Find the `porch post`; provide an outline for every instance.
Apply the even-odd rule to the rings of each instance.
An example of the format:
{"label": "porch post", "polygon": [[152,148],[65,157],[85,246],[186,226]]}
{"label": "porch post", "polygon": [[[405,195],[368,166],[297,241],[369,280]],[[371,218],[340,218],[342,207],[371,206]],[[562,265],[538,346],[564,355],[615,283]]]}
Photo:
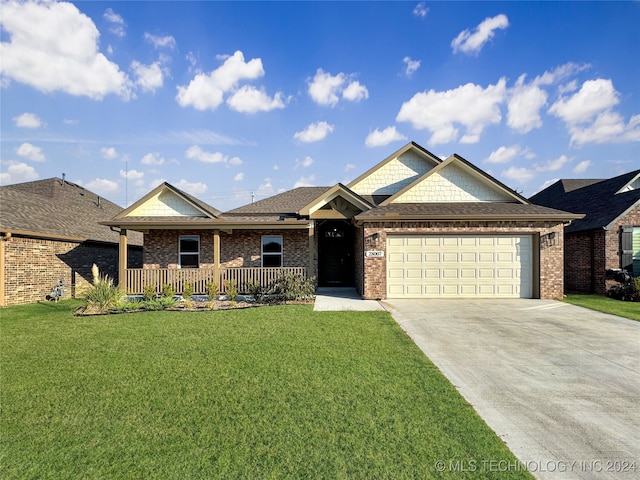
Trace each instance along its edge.
{"label": "porch post", "polygon": [[213,244],[214,250],[213,254],[214,260],[214,272],[215,284],[216,282],[221,290],[222,288],[220,274],[220,230],[213,230]]}
{"label": "porch post", "polygon": [[315,220],[310,220],[310,224],[308,232],[308,248],[309,252],[308,265],[308,273],[307,278],[314,276],[315,272],[314,273],[315,261],[314,263],[315,257],[315,244],[314,240],[315,236]]}
{"label": "porch post", "polygon": [[128,289],[127,280],[127,268],[128,264],[127,257],[127,229],[121,229],[119,239],[119,245],[118,268],[119,282],[118,286],[122,294],[126,294]]}

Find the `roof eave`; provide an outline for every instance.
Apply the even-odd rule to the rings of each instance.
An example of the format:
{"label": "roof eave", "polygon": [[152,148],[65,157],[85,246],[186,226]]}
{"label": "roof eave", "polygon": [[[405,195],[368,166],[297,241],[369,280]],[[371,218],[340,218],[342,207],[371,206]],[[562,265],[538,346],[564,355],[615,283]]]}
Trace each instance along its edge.
{"label": "roof eave", "polygon": [[379,222],[402,221],[491,221],[495,220],[502,221],[554,221],[563,222],[576,220],[584,218],[584,214],[571,214],[557,215],[553,214],[543,215],[539,214],[523,215],[497,214],[487,214],[433,215],[413,215],[391,214],[386,214],[382,216],[373,216],[355,217],[358,222]]}

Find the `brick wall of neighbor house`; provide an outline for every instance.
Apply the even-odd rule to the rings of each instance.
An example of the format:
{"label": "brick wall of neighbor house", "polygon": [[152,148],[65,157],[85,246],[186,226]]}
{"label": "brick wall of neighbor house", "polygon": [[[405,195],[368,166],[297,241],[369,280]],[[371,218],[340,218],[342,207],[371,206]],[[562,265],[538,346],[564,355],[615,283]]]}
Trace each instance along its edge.
{"label": "brick wall of neighbor house", "polygon": [[386,237],[388,233],[401,234],[493,234],[536,234],[543,236],[555,232],[556,239],[553,245],[548,245],[540,241],[539,261],[540,267],[540,297],[544,299],[562,298],[564,291],[563,256],[563,224],[540,222],[424,222],[420,223],[404,222],[396,223],[369,223],[364,225],[364,250],[380,250],[385,251],[384,257],[364,258],[363,297],[369,299],[386,299]]}
{"label": "brick wall of neighbor house", "polygon": [[[309,261],[308,252],[308,230],[235,230],[231,234],[220,232],[220,261],[222,266],[233,267],[261,267],[261,236],[266,235],[283,235],[283,266],[308,266]],[[144,236],[144,268],[178,268],[178,243],[180,235],[200,235],[200,264],[202,268],[213,267],[213,230],[152,230]]]}
{"label": "brick wall of neighbor house", "polygon": [[[15,305],[31,303],[45,300],[52,287],[62,278],[67,288],[67,296],[80,296],[82,289],[90,286],[92,279],[91,267],[94,263],[98,266],[101,275],[107,275],[117,283],[118,245],[69,242],[14,236],[5,242],[5,305]],[[129,246],[129,265],[141,267],[142,263],[142,248]]]}
{"label": "brick wall of neighbor house", "polygon": [[[610,230],[606,231],[606,235],[604,249],[604,266],[605,274],[607,269],[616,269],[621,268],[621,234],[623,226],[633,226],[640,227],[640,206],[636,206],[614,224]],[[605,291],[597,293],[605,293],[607,286],[605,279],[604,286]]]}
{"label": "brick wall of neighbor house", "polygon": [[566,292],[585,293],[604,292],[605,274],[604,254],[605,236],[605,230],[570,233],[565,234],[565,286]]}

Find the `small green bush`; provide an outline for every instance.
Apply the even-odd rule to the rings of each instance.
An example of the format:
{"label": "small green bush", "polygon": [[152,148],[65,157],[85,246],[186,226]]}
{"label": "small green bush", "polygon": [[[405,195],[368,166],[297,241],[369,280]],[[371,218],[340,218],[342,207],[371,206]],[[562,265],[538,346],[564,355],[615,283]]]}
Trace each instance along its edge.
{"label": "small green bush", "polygon": [[212,282],[208,282],[206,285],[206,290],[209,297],[211,301],[215,301],[219,293],[219,287],[218,283]]}
{"label": "small green bush", "polygon": [[141,307],[146,310],[155,311],[163,310],[169,308],[176,306],[177,301],[171,297],[159,297],[152,300],[143,302]]}
{"label": "small green bush", "polygon": [[120,301],[121,293],[118,288],[114,285],[112,280],[107,276],[101,278],[89,288],[85,294],[84,300],[85,300],[87,309],[96,312],[106,312],[113,307]]}
{"label": "small green bush", "polygon": [[190,300],[194,293],[194,287],[192,283],[187,281],[186,281],[183,286],[183,294],[182,292],[183,297],[186,301]]}
{"label": "small green bush", "polygon": [[176,293],[174,288],[170,285],[168,284],[164,284],[162,288],[162,293],[163,297],[169,298],[173,297]]}
{"label": "small green bush", "polygon": [[155,285],[145,285],[143,295],[144,300],[147,301],[151,300],[155,297],[156,293],[156,289]]}
{"label": "small green bush", "polygon": [[248,292],[254,297],[256,301],[261,301],[263,298],[264,294],[264,290],[260,283],[258,282],[250,281],[248,284]]}
{"label": "small green bush", "polygon": [[268,292],[269,295],[281,301],[305,301],[312,300],[315,296],[315,277],[310,277],[305,280],[301,275],[289,274],[285,274],[271,285]]}
{"label": "small green bush", "polygon": [[226,294],[230,301],[234,302],[238,294],[237,284],[235,280],[230,280],[232,281],[227,282],[226,289]]}

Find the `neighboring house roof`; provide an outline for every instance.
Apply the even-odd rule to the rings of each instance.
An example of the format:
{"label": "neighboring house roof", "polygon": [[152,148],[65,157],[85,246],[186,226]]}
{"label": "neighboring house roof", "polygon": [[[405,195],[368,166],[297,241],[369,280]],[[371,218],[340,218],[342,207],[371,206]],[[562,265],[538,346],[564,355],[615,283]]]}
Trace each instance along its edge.
{"label": "neighboring house roof", "polygon": [[640,169],[609,179],[577,179],[559,180],[553,184],[530,198],[531,201],[537,204],[572,212],[585,214],[583,219],[574,221],[566,228],[566,232],[574,232],[598,229],[608,229],[630,209],[640,204],[640,186],[638,180]]}
{"label": "neighboring house roof", "polygon": [[[0,231],[27,236],[52,238],[73,241],[92,241],[112,243],[119,243],[119,233],[99,223],[112,218],[122,211],[121,207],[78,185],[56,178],[10,185],[0,187]],[[143,239],[141,234],[137,233],[129,236],[128,241],[130,245],[142,245]]]}
{"label": "neighboring house roof", "polygon": [[250,204],[225,212],[224,216],[249,215],[249,216],[262,215],[283,215],[287,214],[294,215],[316,199],[333,187],[299,187],[292,190],[284,192]]}

